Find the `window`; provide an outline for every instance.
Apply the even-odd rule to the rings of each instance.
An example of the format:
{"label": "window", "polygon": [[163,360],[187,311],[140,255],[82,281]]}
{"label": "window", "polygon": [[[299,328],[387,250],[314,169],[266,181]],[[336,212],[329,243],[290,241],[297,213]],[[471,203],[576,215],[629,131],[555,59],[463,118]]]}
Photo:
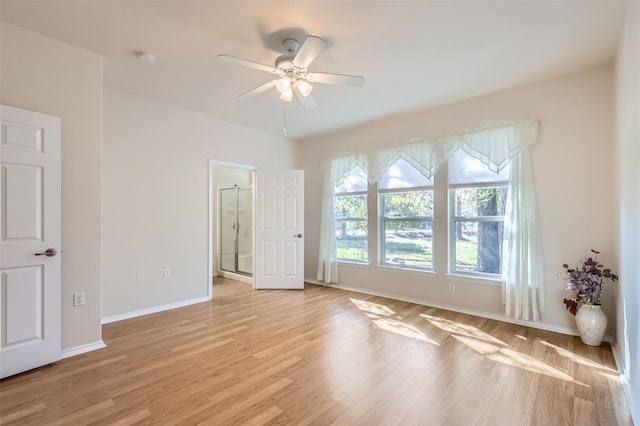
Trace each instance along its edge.
{"label": "window", "polygon": [[434,202],[433,181],[428,179],[403,159],[398,159],[389,169],[378,182],[378,186],[380,217],[380,265],[433,270],[433,208]]}
{"label": "window", "polygon": [[368,184],[366,175],[360,167],[356,166],[345,180],[335,188],[335,228],[337,256],[338,260],[362,263],[368,263],[368,223],[367,194]]}
{"label": "window", "polygon": [[[335,189],[334,207],[337,259],[344,262],[369,263],[368,193],[377,189],[377,211],[373,216],[378,218],[377,236],[379,250],[378,265],[434,271],[434,191],[447,191],[444,180],[437,189],[433,179],[428,179],[407,161],[401,158],[395,161],[373,187],[369,187],[366,173],[358,166],[354,167],[346,178]],[[510,169],[509,165],[498,174],[491,171],[480,161],[459,149],[447,162],[449,202],[449,272],[489,278],[498,277],[501,273],[502,245],[503,240],[505,207]]]}
{"label": "window", "polygon": [[[318,279],[325,282],[337,282],[336,236],[338,236],[339,257],[379,265],[440,273],[463,274],[480,283],[485,280],[502,281],[505,289],[505,314],[520,319],[539,321],[541,310],[538,301],[542,299],[543,275],[535,193],[531,171],[530,147],[538,140],[539,119],[532,119],[525,122],[428,139],[418,137],[396,146],[342,155],[332,159],[325,169],[327,186],[323,187]],[[368,184],[358,188],[350,182],[343,183],[332,193],[333,185],[349,172],[355,164],[360,164],[368,176]],[[415,170],[435,172],[433,181],[414,181],[401,175],[405,173],[420,177]],[[371,211],[371,222],[367,223],[366,203]],[[367,249],[375,259],[365,260]],[[517,196],[511,197],[507,194],[511,189]],[[503,257],[509,262],[502,266]],[[500,167],[501,173],[492,172]]]}
{"label": "window", "polygon": [[449,207],[450,217],[449,228],[450,272],[491,277],[495,277],[501,274],[502,243],[503,238],[505,207],[510,169],[509,165],[498,174],[491,172],[482,162],[459,149],[448,162],[449,196]]}

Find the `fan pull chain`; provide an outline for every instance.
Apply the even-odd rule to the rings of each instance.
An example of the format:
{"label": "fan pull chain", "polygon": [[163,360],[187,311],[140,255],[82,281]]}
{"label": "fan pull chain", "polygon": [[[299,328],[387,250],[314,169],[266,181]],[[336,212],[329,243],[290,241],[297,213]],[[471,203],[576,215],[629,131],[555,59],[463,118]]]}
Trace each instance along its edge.
{"label": "fan pull chain", "polygon": [[286,124],[286,112],[283,112],[283,133],[285,134],[287,133]]}

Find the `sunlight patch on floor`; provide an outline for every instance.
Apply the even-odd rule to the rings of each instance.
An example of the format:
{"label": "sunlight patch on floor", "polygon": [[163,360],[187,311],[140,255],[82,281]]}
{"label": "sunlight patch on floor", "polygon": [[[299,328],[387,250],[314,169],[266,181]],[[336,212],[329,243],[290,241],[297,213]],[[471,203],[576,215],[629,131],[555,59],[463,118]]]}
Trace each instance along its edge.
{"label": "sunlight patch on floor", "polygon": [[597,362],[581,356],[562,348],[542,340],[539,340],[540,343],[555,350],[557,354],[574,362],[587,366],[605,370],[612,373],[617,374],[617,371],[614,369]]}
{"label": "sunlight patch on floor", "polygon": [[605,372],[599,372],[597,373],[609,380],[613,381],[617,384],[623,383],[622,382],[620,375],[619,376],[618,372],[613,373]]}
{"label": "sunlight patch on floor", "polygon": [[428,336],[421,330],[417,327],[411,324],[402,321],[401,317],[397,316],[395,312],[387,306],[354,298],[349,298],[350,301],[368,317],[372,320],[375,325],[379,328],[396,334],[439,346],[438,342]]}
{"label": "sunlight patch on floor", "polygon": [[420,316],[428,320],[432,324],[441,329],[450,333],[453,333],[488,341],[498,345],[509,346],[504,342],[472,326],[458,322],[425,314],[420,314]]}
{"label": "sunlight patch on floor", "polygon": [[[525,370],[531,372],[574,383],[586,387],[590,386],[575,380],[573,376],[568,373],[530,355],[518,351],[508,344],[473,326],[459,322],[425,314],[419,315],[438,328],[451,334],[453,338],[493,361]],[[544,341],[539,342],[554,348],[559,355],[590,366],[606,369],[608,368]],[[527,341],[526,337],[519,335],[515,335],[516,338]]]}
{"label": "sunlight patch on floor", "polygon": [[572,376],[563,371],[533,357],[527,354],[522,353],[509,347],[502,347],[465,336],[458,336],[454,335],[453,337],[462,343],[491,360],[497,362],[522,369],[534,373],[542,374],[550,377],[578,384],[589,387],[589,386],[583,383],[576,382]]}
{"label": "sunlight patch on floor", "polygon": [[359,299],[349,298],[352,303],[362,311],[377,315],[384,316],[390,316],[395,314],[395,312],[389,308],[387,306],[371,302],[365,301]]}
{"label": "sunlight patch on floor", "polygon": [[429,337],[423,332],[413,325],[404,323],[404,322],[388,318],[373,319],[373,321],[380,329],[388,331],[407,337],[419,340],[439,346],[439,343]]}

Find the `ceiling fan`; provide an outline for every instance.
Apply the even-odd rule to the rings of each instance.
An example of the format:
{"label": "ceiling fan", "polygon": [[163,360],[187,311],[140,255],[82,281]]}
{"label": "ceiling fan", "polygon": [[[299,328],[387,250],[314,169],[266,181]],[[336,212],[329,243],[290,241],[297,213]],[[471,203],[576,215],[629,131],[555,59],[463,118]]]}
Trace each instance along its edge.
{"label": "ceiling fan", "polygon": [[301,46],[297,40],[290,38],[284,39],[283,44],[288,53],[278,57],[273,67],[248,60],[224,54],[216,56],[220,60],[268,72],[278,77],[253,89],[239,95],[237,99],[245,99],[262,93],[274,87],[279,91],[281,100],[291,103],[294,93],[306,109],[312,109],[316,107],[316,103],[311,94],[313,87],[311,83],[315,83],[352,86],[358,87],[364,85],[365,77],[359,76],[329,73],[309,72],[307,68],[316,57],[324,50],[326,43],[322,38],[308,35]]}

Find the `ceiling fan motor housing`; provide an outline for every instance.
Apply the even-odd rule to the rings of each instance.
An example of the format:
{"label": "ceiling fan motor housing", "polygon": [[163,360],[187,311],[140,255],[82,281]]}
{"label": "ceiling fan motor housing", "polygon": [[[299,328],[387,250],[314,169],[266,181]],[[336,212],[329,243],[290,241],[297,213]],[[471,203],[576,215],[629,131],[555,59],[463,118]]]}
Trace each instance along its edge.
{"label": "ceiling fan motor housing", "polygon": [[280,72],[277,73],[282,76],[287,76],[291,78],[306,78],[307,70],[306,68],[299,67],[294,64],[293,61],[294,56],[288,55],[282,55],[276,59],[275,64],[276,67]]}
{"label": "ceiling fan motor housing", "polygon": [[294,56],[286,54],[287,55],[282,55],[277,58],[276,57],[275,64],[276,68],[281,70],[286,71],[293,68],[293,60]]}
{"label": "ceiling fan motor housing", "polygon": [[297,40],[290,38],[283,40],[283,45],[287,51],[287,53],[278,57],[275,61],[276,68],[282,71],[287,74],[295,74],[295,76],[299,76],[305,73],[306,69],[301,68],[294,65],[293,62],[299,47],[299,44]]}
{"label": "ceiling fan motor housing", "polygon": [[299,46],[299,42],[297,40],[290,38],[288,38],[283,41],[283,45],[286,49],[289,55],[294,55],[297,51]]}

